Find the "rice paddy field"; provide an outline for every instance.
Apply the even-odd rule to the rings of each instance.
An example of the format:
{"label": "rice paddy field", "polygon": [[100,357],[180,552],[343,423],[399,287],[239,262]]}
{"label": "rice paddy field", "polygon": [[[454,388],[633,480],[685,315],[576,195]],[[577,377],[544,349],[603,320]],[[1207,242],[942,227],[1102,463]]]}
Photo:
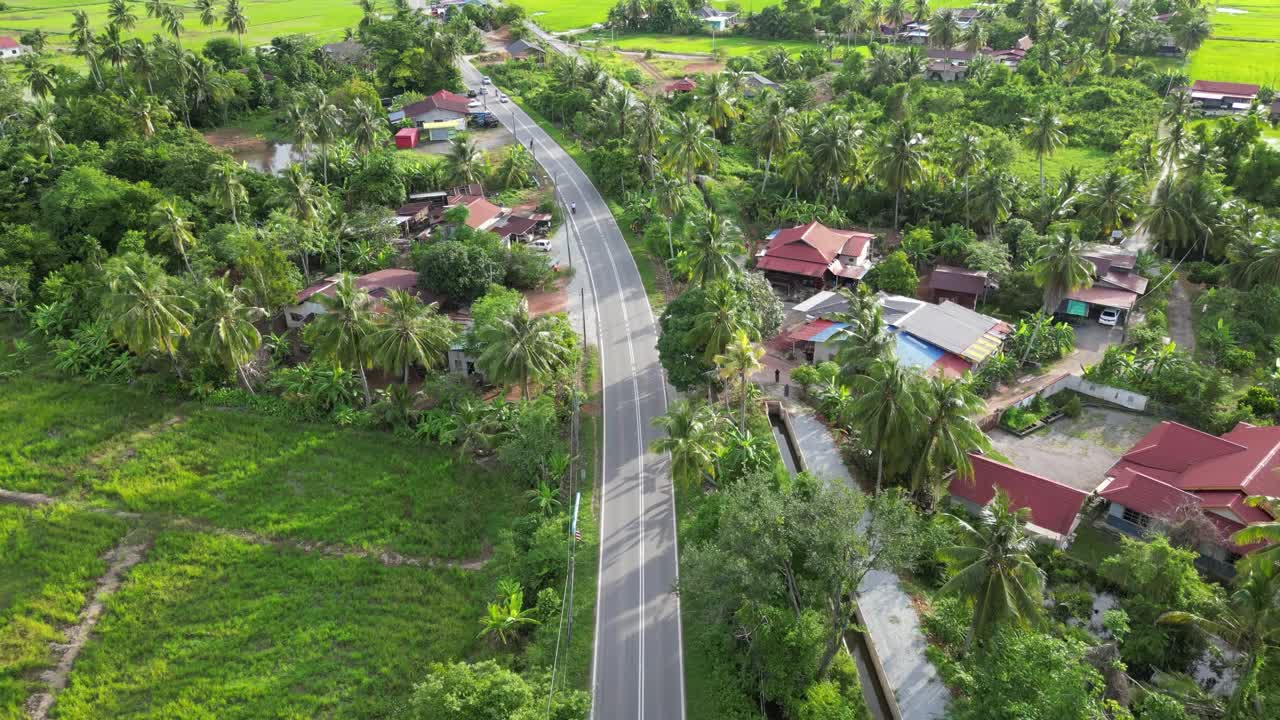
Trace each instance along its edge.
{"label": "rice paddy field", "polygon": [[[642,52],[646,50],[663,53],[709,55],[712,51],[712,38],[708,36],[678,36],[658,34],[636,34],[620,35],[610,39],[608,34],[601,33],[593,36],[599,43],[626,51]],[[724,51],[729,57],[751,55],[771,47],[782,47],[792,54],[819,47],[815,42],[769,40],[738,36],[721,36],[714,39],[715,49]]]}
{"label": "rice paddy field", "polygon": [[[522,6],[535,21],[546,30],[553,32],[588,28],[595,23],[603,23],[607,18],[610,8],[614,6],[617,0],[579,0],[572,2],[565,0],[508,0],[513,4]],[[738,4],[744,14],[762,9],[767,6],[780,4],[782,0],[738,0]],[[936,8],[953,7],[965,7],[972,4],[973,0],[932,0],[931,6]],[[709,0],[707,4],[723,9],[728,4],[728,0]]]}
{"label": "rice paddy field", "polygon": [[[357,4],[351,0],[242,0],[248,22],[247,30],[243,39],[246,47],[269,43],[273,37],[291,34],[307,34],[326,41],[340,39],[345,27],[354,27],[361,16]],[[0,13],[0,33],[17,35],[38,28],[52,35],[48,44],[54,48],[66,48],[69,44],[66,34],[72,25],[72,11],[79,9],[86,11],[94,28],[100,30],[107,25],[107,2],[76,3],[65,0],[15,0],[7,3],[8,9]],[[181,37],[183,44],[198,47],[212,37],[236,37],[225,31],[221,23],[211,27],[201,26],[198,10],[181,3],[185,7],[184,30]],[[131,2],[138,20],[137,27],[125,34],[145,38],[163,32],[160,22],[147,16],[142,2]]]}
{"label": "rice paddy field", "polygon": [[1189,75],[1194,79],[1256,83],[1280,87],[1280,0],[1229,0],[1212,7],[1213,36],[1191,55],[1188,68]]}

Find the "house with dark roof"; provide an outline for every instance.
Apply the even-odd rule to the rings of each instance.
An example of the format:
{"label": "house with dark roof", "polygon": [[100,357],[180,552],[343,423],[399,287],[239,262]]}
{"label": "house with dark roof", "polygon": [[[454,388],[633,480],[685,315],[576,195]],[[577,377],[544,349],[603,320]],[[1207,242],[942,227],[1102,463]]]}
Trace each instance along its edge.
{"label": "house with dark roof", "polygon": [[937,265],[930,272],[924,285],[926,300],[936,303],[948,300],[970,309],[975,309],[978,299],[984,296],[988,281],[987,272],[945,265]]}
{"label": "house with dark roof", "polygon": [[829,228],[816,220],[806,224],[776,230],[766,238],[768,244],[756,254],[756,265],[772,283],[791,289],[799,287],[813,287],[821,289],[857,283],[871,267],[870,254],[873,235],[862,232]]}
{"label": "house with dark roof", "polygon": [[531,58],[539,60],[545,58],[545,51],[537,45],[523,38],[514,41],[506,46],[505,50],[512,58],[519,59],[527,59]]}
{"label": "house with dark roof", "polygon": [[694,92],[697,86],[695,82],[686,77],[675,81],[666,85],[664,89],[667,94]]}
{"label": "house with dark roof", "polygon": [[1080,522],[1080,512],[1089,495],[1084,491],[971,452],[969,456],[974,474],[969,481],[953,475],[948,490],[951,499],[973,514],[977,514],[993,500],[998,490],[1009,496],[1011,508],[1016,509],[1026,508],[1031,514],[1025,530],[1034,537],[1064,549],[1069,545]]}
{"label": "house with dark roof", "polygon": [[16,59],[31,52],[30,46],[23,45],[17,40],[9,36],[0,36],[0,61],[4,61]]}
{"label": "house with dark roof", "polygon": [[757,72],[750,72],[745,75],[744,80],[744,92],[748,97],[752,97],[767,89],[777,90],[781,87],[778,83]]}
{"label": "house with dark roof", "polygon": [[1238,557],[1262,546],[1238,546],[1229,537],[1246,526],[1276,520],[1266,510],[1244,503],[1248,495],[1280,495],[1280,427],[1259,427],[1242,422],[1220,437],[1166,420],[1153,429],[1117,460],[1096,492],[1110,504],[1105,522],[1124,532],[1137,535],[1166,522],[1168,518],[1187,508],[1202,510],[1217,530],[1217,537],[1200,548],[1201,556],[1214,562],[1212,569],[1223,574]]}
{"label": "house with dark roof", "polygon": [[1121,311],[1120,324],[1126,323],[1129,315],[1137,301],[1146,291],[1149,280],[1136,271],[1136,255],[1116,248],[1099,247],[1091,250],[1085,256],[1095,267],[1093,283],[1090,287],[1078,289],[1067,293],[1057,310],[1058,314],[1084,318],[1096,318],[1105,309],[1115,309]]}
{"label": "house with dark roof", "polygon": [[[297,293],[295,305],[285,308],[284,315],[288,328],[295,328],[304,325],[316,316],[327,313],[326,307],[317,299],[319,295],[333,297],[336,292],[336,285],[342,276],[334,275]],[[380,270],[360,276],[356,280],[356,286],[367,291],[374,301],[374,312],[381,312],[381,300],[389,294],[391,290],[402,290],[416,293],[417,273],[410,270],[392,268]]]}
{"label": "house with dark roof", "polygon": [[366,55],[366,49],[362,42],[350,40],[322,45],[321,50],[325,56],[335,61],[343,63],[355,63],[363,61]]}
{"label": "house with dark roof", "polygon": [[1212,113],[1231,113],[1248,111],[1259,92],[1259,86],[1254,84],[1196,80],[1188,91],[1193,102],[1201,107],[1204,111]]}

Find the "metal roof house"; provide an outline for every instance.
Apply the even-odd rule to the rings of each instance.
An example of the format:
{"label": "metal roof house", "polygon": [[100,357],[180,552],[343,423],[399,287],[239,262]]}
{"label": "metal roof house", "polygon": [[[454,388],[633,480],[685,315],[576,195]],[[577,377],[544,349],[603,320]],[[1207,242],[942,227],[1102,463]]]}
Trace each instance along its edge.
{"label": "metal roof house", "polygon": [[[415,292],[418,274],[410,270],[392,268],[380,270],[360,276],[356,280],[356,287],[367,290],[374,301],[374,312],[381,310],[381,300],[392,290],[404,290]],[[285,309],[284,315],[288,328],[301,327],[315,316],[327,313],[324,305],[315,298],[321,295],[333,297],[340,276],[335,275],[298,292],[296,296],[296,304]]]}
{"label": "metal roof house", "polygon": [[1243,112],[1248,110],[1256,98],[1260,88],[1256,84],[1196,80],[1189,90],[1191,99],[1207,112]]}
{"label": "metal roof house", "polygon": [[1085,318],[1096,318],[1101,311],[1108,308],[1122,311],[1120,323],[1126,323],[1129,315],[1137,301],[1146,291],[1149,280],[1136,272],[1136,256],[1131,253],[1110,248],[1095,248],[1084,256],[1095,266],[1095,276],[1091,286],[1068,292],[1057,311],[1060,314]]}

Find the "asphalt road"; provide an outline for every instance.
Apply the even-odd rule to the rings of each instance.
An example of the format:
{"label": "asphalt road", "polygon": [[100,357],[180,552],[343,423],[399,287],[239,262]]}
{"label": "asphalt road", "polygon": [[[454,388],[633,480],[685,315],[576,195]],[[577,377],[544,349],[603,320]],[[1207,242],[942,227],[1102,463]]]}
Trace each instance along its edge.
{"label": "asphalt road", "polygon": [[[569,215],[569,241],[575,242],[573,255],[576,272],[586,275],[586,318],[599,346],[603,389],[603,424],[599,577],[593,667],[593,718],[597,720],[682,720],[685,716],[681,627],[678,598],[672,591],[677,572],[675,505],[667,458],[647,450],[661,433],[651,425],[651,419],[666,412],[667,388],[656,351],[657,327],[636,264],[606,203],[574,160],[513,103],[500,103],[490,94],[487,106],[526,148],[532,139],[535,158],[556,182],[564,204],[576,203],[576,213]],[[465,59],[460,64],[467,86],[480,87],[482,75]]]}

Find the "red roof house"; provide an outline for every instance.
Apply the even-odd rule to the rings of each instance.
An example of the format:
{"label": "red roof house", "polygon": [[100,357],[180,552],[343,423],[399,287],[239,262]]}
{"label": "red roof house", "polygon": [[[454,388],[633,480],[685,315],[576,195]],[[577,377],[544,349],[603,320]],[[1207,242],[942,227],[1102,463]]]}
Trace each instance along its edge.
{"label": "red roof house", "polygon": [[974,473],[971,482],[955,476],[949,487],[950,495],[972,509],[985,507],[994,497],[998,488],[1009,496],[1011,507],[1028,509],[1031,514],[1028,531],[1065,548],[1080,521],[1079,513],[1088,496],[1085,491],[1030,473],[971,452],[970,457]]}
{"label": "red roof house", "polygon": [[1113,503],[1108,522],[1124,530],[1135,531],[1148,526],[1183,506],[1200,506],[1219,529],[1219,548],[1202,548],[1202,554],[1210,554],[1221,560],[1228,560],[1227,552],[1243,553],[1257,548],[1236,546],[1228,540],[1231,534],[1249,525],[1274,520],[1266,510],[1244,504],[1249,495],[1280,495],[1280,427],[1258,427],[1242,422],[1220,438],[1174,422],[1165,421],[1156,426],[1113,465],[1097,494]]}
{"label": "red roof house", "polygon": [[[416,292],[418,273],[407,269],[391,268],[369,273],[356,278],[356,286],[367,291],[373,300],[375,313],[381,311],[381,299],[387,297],[391,290],[401,290]],[[340,276],[335,275],[298,292],[296,296],[296,305],[285,309],[286,324],[291,328],[300,326],[314,316],[325,312],[324,306],[315,298],[319,295],[334,297]]]}
{"label": "red roof house", "polygon": [[757,267],[776,281],[811,284],[819,287],[841,284],[842,280],[859,281],[869,268],[870,245],[874,235],[854,231],[831,229],[814,220],[808,224],[777,230],[769,238],[766,247],[757,254]]}
{"label": "red roof house", "polygon": [[21,47],[20,42],[9,36],[0,36],[0,49],[15,49]]}
{"label": "red roof house", "polygon": [[1259,92],[1259,86],[1254,84],[1197,80],[1190,87],[1190,95],[1193,100],[1206,110],[1230,111],[1235,112],[1247,110]]}
{"label": "red roof house", "polygon": [[470,99],[442,89],[421,101],[404,106],[403,111],[405,116],[419,122],[425,122],[454,119],[469,114],[468,106]]}
{"label": "red roof house", "polygon": [[985,291],[988,276],[986,272],[944,265],[938,265],[930,272],[926,287],[929,301],[937,303],[947,299],[970,309],[975,309],[977,300]]}
{"label": "red roof house", "polygon": [[690,92],[696,89],[696,83],[692,80],[686,77],[671,83],[665,87],[665,92],[670,93],[681,93]]}

